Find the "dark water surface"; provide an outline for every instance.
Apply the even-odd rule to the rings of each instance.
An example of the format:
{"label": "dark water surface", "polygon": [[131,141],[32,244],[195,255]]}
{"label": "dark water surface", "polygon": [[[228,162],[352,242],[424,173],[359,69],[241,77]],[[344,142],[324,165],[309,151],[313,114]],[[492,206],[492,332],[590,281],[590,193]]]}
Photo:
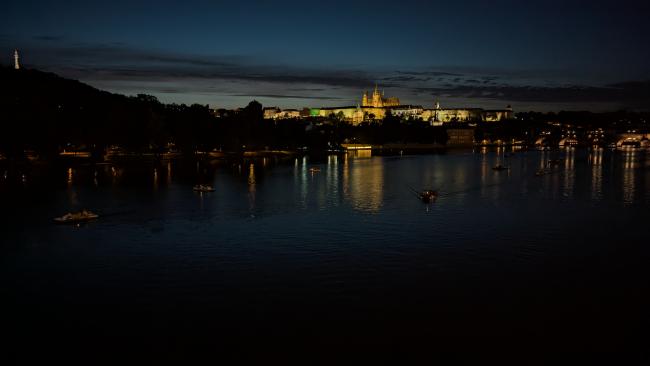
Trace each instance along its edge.
{"label": "dark water surface", "polygon": [[[430,351],[459,351],[490,350],[500,355],[517,354],[534,359],[546,352],[618,352],[636,360],[648,360],[650,291],[650,156],[643,152],[564,150],[556,152],[522,152],[508,158],[496,151],[454,152],[439,155],[359,158],[332,155],[320,160],[305,158],[279,162],[267,159],[214,163],[181,162],[103,166],[75,166],[27,171],[0,176],[0,197],[3,203],[1,271],[3,333],[10,336],[9,349],[22,357],[47,349],[54,354],[87,353],[91,357],[128,352],[183,355],[195,348],[262,359],[307,350],[314,356],[352,350],[387,351],[421,356]],[[102,219],[80,227],[54,225],[52,218],[83,207],[102,213]],[[440,189],[441,197],[432,205],[421,204],[408,187]],[[534,173],[550,159],[563,159],[552,173],[538,178]],[[200,195],[191,189],[196,182],[210,182],[217,191]],[[509,171],[495,171],[491,168],[500,162],[511,167]]]}

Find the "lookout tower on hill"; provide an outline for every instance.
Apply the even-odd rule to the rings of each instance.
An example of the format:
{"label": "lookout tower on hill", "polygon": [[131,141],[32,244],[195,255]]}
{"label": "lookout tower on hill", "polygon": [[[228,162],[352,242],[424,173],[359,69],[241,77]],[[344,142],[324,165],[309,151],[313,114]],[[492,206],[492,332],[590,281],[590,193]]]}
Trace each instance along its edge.
{"label": "lookout tower on hill", "polygon": [[15,50],[14,55],[14,66],[15,70],[19,70],[20,68],[19,58],[19,54],[17,50]]}

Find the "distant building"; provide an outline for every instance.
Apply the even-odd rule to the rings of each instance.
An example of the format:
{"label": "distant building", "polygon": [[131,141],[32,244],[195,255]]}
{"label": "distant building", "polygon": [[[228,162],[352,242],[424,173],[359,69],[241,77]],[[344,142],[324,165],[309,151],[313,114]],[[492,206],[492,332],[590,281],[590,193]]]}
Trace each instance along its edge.
{"label": "distant building", "polygon": [[512,108],[509,104],[504,110],[487,110],[483,111],[482,118],[483,122],[495,122],[512,119],[514,118],[514,113]]}
{"label": "distant building", "polygon": [[230,110],[222,108],[217,108],[219,109],[210,109],[210,111],[214,117],[221,118],[225,118],[231,116],[236,113],[232,110]]}
{"label": "distant building", "polygon": [[268,107],[263,109],[264,117],[266,119],[285,119],[300,118],[302,112],[298,110],[294,109],[285,109],[283,110],[277,107]]}
{"label": "distant building", "polygon": [[363,122],[364,118],[364,113],[363,109],[359,106],[345,106],[343,107],[328,107],[313,109],[311,115],[313,116],[335,118],[341,120],[346,120],[354,123],[358,123]]}
{"label": "distant building", "polygon": [[384,118],[389,110],[388,108],[380,107],[363,107],[359,105],[355,106],[335,107],[328,107],[312,109],[312,116],[315,116],[329,118],[334,118],[351,122],[356,125],[365,121],[370,121],[382,119]]}
{"label": "distant building", "polygon": [[264,119],[286,119],[311,117],[332,118],[349,122],[356,125],[365,122],[384,119],[389,114],[405,119],[420,119],[434,126],[441,126],[447,123],[456,122],[495,122],[513,118],[513,109],[509,106],[502,110],[486,110],[479,108],[441,108],[437,101],[434,108],[426,109],[417,105],[402,105],[397,97],[385,97],[376,84],[371,96],[366,90],[362,95],[361,103],[354,106],[306,108],[301,111],[294,109],[287,109],[283,110],[277,107],[264,108]]}
{"label": "distant building", "polygon": [[300,118],[300,111],[296,109],[285,109],[276,114],[274,118],[279,119],[287,119]]}
{"label": "distant building", "polygon": [[383,119],[388,114],[406,118],[422,119],[434,126],[440,126],[446,123],[455,122],[468,122],[473,121],[494,122],[513,118],[513,109],[509,106],[503,110],[484,110],[480,108],[441,108],[438,102],[433,109],[426,109],[421,106],[411,105],[402,105],[397,97],[384,98],[384,92],[379,92],[377,84],[371,96],[365,91],[362,96],[361,105],[340,107],[332,107],[311,109],[310,116],[329,117],[334,117],[357,124],[362,122]]}
{"label": "distant building", "polygon": [[437,108],[424,110],[422,114],[422,119],[431,122],[441,122],[445,123],[454,122],[462,122],[477,121],[481,120],[482,109],[478,108],[440,108],[437,103]]}
{"label": "distant building", "polygon": [[300,112],[300,117],[303,118],[309,118],[311,116],[311,112],[310,108],[304,107]]}
{"label": "distant building", "polygon": [[508,105],[504,110],[486,110],[479,108],[441,108],[439,103],[436,101],[434,109],[425,109],[422,114],[422,119],[436,124],[438,122],[446,123],[453,122],[468,122],[472,121],[493,122],[511,119],[515,116],[514,115],[512,107]]}
{"label": "distant building", "polygon": [[400,104],[399,98],[395,97],[384,98],[384,93],[383,91],[380,93],[376,84],[371,98],[369,98],[367,90],[363,92],[361,107],[376,107],[378,108],[387,107],[399,106]]}
{"label": "distant building", "polygon": [[272,119],[276,118],[276,115],[281,112],[281,109],[277,107],[267,107],[263,108],[263,115],[265,119]]}
{"label": "distant building", "polygon": [[401,117],[402,118],[422,118],[422,113],[423,115],[424,110],[422,106],[405,105],[398,105],[400,106],[390,107],[390,111],[392,115]]}

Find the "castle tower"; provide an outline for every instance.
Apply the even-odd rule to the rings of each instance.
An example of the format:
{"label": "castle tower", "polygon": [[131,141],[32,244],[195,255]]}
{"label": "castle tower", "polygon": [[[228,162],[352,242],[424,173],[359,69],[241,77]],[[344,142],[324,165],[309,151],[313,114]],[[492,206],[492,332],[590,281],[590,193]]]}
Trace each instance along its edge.
{"label": "castle tower", "polygon": [[378,89],[378,85],[376,84],[375,83],[375,88],[373,92],[372,99],[372,106],[375,107],[382,107],[383,105],[382,96],[379,91]]}
{"label": "castle tower", "polygon": [[15,70],[19,70],[20,68],[19,59],[19,55],[17,50],[15,50],[14,55],[14,66]]}
{"label": "castle tower", "polygon": [[361,105],[365,107],[366,106],[368,106],[368,92],[366,91],[364,91],[362,98],[362,103]]}

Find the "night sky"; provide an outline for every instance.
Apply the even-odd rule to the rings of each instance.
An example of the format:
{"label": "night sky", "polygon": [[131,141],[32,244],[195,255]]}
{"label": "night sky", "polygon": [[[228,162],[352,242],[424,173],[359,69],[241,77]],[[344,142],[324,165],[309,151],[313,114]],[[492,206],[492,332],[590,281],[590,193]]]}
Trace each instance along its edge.
{"label": "night sky", "polygon": [[502,108],[511,103],[516,111],[578,109],[604,110],[627,109],[649,109],[650,93],[650,2],[630,1],[402,1],[196,1],[48,1],[18,0],[6,2],[0,14],[0,36],[1,64],[10,65],[14,48],[19,48],[25,66],[51,71],[86,82],[101,89],[127,94],[148,93],[165,102],[198,103],[227,108],[243,106],[254,98],[267,106],[291,108],[356,105],[363,90],[372,89],[376,81],[388,96],[399,96],[403,104],[419,104],[430,108],[436,98],[445,107],[473,107]]}

